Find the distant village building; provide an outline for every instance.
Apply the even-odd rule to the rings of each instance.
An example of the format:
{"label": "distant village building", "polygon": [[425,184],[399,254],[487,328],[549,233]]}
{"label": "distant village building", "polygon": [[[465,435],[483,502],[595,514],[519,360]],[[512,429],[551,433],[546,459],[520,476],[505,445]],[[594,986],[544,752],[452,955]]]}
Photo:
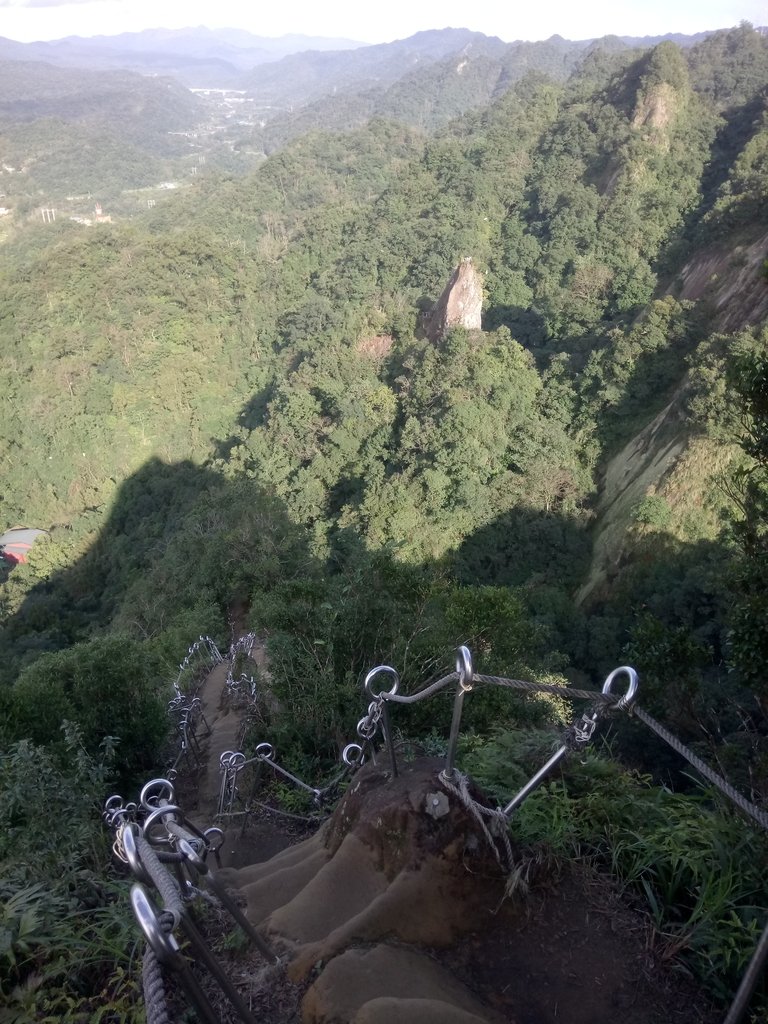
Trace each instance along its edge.
{"label": "distant village building", "polygon": [[70,215],[69,220],[84,226],[91,226],[95,223],[112,223],[112,219],[111,215],[104,214],[101,204],[97,202],[94,207],[94,213],[93,217],[87,217],[79,215]]}
{"label": "distant village building", "polygon": [[37,538],[43,535],[47,535],[47,531],[39,529],[14,528],[0,536],[0,556],[8,562],[12,564],[24,563],[32,546]]}

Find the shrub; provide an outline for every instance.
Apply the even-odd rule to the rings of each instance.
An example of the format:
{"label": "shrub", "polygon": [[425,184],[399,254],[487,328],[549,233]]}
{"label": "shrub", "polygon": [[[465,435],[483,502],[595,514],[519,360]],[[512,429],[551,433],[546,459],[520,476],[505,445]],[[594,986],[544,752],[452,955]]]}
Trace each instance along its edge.
{"label": "shrub", "polygon": [[61,747],[60,728],[63,717],[75,721],[81,730],[82,742],[89,754],[95,757],[107,736],[118,740],[117,770],[123,775],[151,769],[157,759],[157,751],[166,733],[165,696],[158,681],[157,659],[150,644],[120,636],[97,637],[64,651],[44,655],[21,672],[13,693],[13,720],[16,739],[33,738],[35,742]]}
{"label": "shrub", "polygon": [[635,522],[644,525],[661,530],[665,529],[670,525],[672,511],[666,499],[657,495],[648,495],[632,509],[632,514]]}
{"label": "shrub", "polygon": [[78,728],[65,722],[61,743],[63,759],[23,739],[0,753],[0,1001],[3,1024],[64,1021],[120,1020],[127,1024],[138,1024],[144,1018],[136,982],[130,980],[128,970],[135,951],[137,933],[123,891],[124,887],[104,878],[108,854],[108,835],[99,822],[98,811],[106,784],[108,765],[103,758],[93,759],[85,751]]}

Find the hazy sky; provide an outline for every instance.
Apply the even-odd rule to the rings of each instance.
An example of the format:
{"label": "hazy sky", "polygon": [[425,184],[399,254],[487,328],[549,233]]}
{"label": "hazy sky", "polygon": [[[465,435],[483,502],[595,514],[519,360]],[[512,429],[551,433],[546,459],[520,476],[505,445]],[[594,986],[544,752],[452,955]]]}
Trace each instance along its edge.
{"label": "hazy sky", "polygon": [[370,4],[363,0],[281,0],[269,3],[253,0],[94,0],[0,0],[0,36],[26,41],[76,35],[111,34],[153,27],[177,28],[198,25],[243,28],[260,35],[277,36],[290,32],[377,42],[390,41],[427,28],[465,27],[510,41],[517,39],[542,39],[556,33],[571,39],[592,38],[610,33],[622,35],[654,35],[669,32],[689,33],[734,25],[745,19],[756,25],[768,23],[767,0],[601,0],[549,0],[544,3],[491,0],[389,0]]}

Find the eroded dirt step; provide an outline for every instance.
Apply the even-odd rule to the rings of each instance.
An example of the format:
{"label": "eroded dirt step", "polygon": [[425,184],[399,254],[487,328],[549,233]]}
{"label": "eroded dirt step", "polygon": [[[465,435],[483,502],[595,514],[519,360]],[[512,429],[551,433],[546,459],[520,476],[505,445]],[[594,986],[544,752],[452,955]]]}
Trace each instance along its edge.
{"label": "eroded dirt step", "polygon": [[[616,1024],[714,1024],[717,1019],[689,982],[676,976],[649,953],[647,920],[629,909],[621,893],[608,881],[567,866],[526,897],[503,901],[505,877],[478,836],[476,823],[448,793],[450,813],[436,820],[426,813],[427,796],[434,791],[441,762],[424,759],[406,767],[396,781],[375,765],[362,768],[329,821],[312,836],[286,850],[297,839],[264,814],[250,822],[242,839],[240,822],[226,832],[222,880],[240,892],[250,918],[288,956],[288,971],[281,984],[293,993],[291,1007],[272,1024]],[[212,670],[201,690],[206,718],[213,729],[206,745],[197,818],[211,825],[220,787],[219,756],[236,745],[241,717],[226,706],[227,663]],[[257,1004],[275,997],[271,990],[255,993]]]}
{"label": "eroded dirt step", "polygon": [[[300,1024],[551,1024],[711,1024],[720,1020],[694,986],[649,951],[647,919],[628,907],[625,896],[610,880],[574,865],[545,865],[532,892],[504,900],[506,873],[500,870],[470,814],[448,793],[449,812],[435,820],[427,811],[443,762],[424,758],[404,767],[396,781],[375,765],[362,768],[329,821],[311,838],[263,863],[223,874],[228,884],[239,889],[251,921],[287,952],[287,975],[301,993]],[[514,849],[514,860],[530,856],[529,850]]]}

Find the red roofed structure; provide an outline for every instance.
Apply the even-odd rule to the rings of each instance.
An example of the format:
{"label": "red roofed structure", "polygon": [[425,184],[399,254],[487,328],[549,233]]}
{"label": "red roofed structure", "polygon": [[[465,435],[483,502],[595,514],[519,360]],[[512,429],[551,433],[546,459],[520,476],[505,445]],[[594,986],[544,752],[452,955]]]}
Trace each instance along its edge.
{"label": "red roofed structure", "polygon": [[12,564],[26,563],[29,551],[37,538],[48,533],[44,530],[23,528],[15,528],[0,536],[0,553],[4,559]]}

